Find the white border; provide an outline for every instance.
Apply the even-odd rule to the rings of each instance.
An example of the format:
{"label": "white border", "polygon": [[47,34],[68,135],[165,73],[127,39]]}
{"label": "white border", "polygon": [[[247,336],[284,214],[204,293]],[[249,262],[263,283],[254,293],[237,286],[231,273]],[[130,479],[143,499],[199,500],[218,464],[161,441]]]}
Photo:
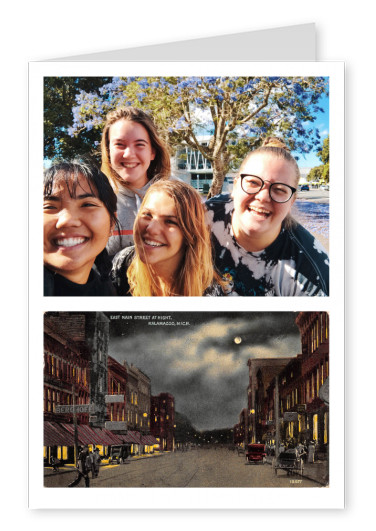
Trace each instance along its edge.
{"label": "white border", "polygon": [[[196,508],[206,509],[247,508],[340,508],[344,507],[344,141],[344,63],[275,63],[231,62],[218,63],[194,62],[143,63],[109,62],[45,62],[30,63],[29,72],[29,507],[34,508]],[[43,389],[43,312],[55,310],[80,311],[214,311],[212,298],[133,299],[129,298],[42,298],[43,284],[41,261],[42,251],[42,208],[41,177],[43,169],[43,76],[122,76],[134,76],[189,75],[326,76],[330,77],[330,162],[331,166],[330,215],[330,297],[324,298],[215,298],[215,311],[328,311],[330,315],[330,452],[330,487],[307,489],[267,489],[267,496],[265,489],[167,489],[148,489],[147,502],[137,489],[97,489],[95,498],[91,490],[49,489],[43,488],[43,469],[40,458],[43,441],[42,395]]]}

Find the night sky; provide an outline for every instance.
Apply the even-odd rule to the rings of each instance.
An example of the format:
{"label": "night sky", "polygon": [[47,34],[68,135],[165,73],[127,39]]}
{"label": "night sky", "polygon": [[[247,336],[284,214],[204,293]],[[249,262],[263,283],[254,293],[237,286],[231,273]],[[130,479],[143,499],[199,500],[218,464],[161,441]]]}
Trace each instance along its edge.
{"label": "night sky", "polygon": [[125,360],[139,368],[150,377],[153,396],[163,392],[168,392],[175,396],[175,409],[188,417],[197,430],[231,427],[238,422],[240,412],[247,404],[248,369],[247,362],[249,358],[285,357],[296,356],[301,350],[299,330],[295,323],[296,312],[164,312],[146,313],[106,313],[110,320],[110,336],[109,355],[121,362]]}

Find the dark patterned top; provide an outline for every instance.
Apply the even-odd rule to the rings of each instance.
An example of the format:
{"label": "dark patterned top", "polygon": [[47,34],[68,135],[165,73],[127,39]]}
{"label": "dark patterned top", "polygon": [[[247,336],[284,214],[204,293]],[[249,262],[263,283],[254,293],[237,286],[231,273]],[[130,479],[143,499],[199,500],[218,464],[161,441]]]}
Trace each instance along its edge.
{"label": "dark patterned top", "polygon": [[[135,255],[135,246],[131,246],[125,248],[115,255],[113,262],[113,266],[111,274],[112,281],[116,289],[118,295],[130,296],[127,275],[127,271]],[[220,285],[214,282],[211,286],[206,289],[203,296],[223,296],[227,295],[223,291]]]}
{"label": "dark patterned top", "polygon": [[242,296],[329,296],[329,258],[323,246],[305,229],[299,223],[291,228],[283,227],[277,239],[264,250],[257,252],[248,252],[237,243],[232,231],[231,221],[234,207],[232,198],[228,195],[223,194],[210,199],[206,203],[212,234],[215,256],[215,264],[219,272],[231,284],[233,293]]}

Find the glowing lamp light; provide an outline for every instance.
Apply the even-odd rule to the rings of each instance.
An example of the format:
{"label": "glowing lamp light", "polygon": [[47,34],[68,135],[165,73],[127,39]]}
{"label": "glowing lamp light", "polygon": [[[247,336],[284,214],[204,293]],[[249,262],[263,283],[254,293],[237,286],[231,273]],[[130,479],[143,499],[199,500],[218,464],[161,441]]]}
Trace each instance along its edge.
{"label": "glowing lamp light", "polygon": [[236,344],[240,344],[242,342],[242,338],[238,336],[234,338],[235,345]]}

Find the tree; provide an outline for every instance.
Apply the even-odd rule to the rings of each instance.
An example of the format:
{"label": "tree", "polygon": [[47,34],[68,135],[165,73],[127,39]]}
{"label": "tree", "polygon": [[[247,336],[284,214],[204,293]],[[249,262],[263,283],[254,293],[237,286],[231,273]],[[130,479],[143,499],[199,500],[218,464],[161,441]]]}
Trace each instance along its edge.
{"label": "tree", "polygon": [[[282,136],[291,149],[306,154],[319,144],[319,134],[312,124],[317,113],[324,111],[319,105],[320,96],[327,93],[327,78],[245,77],[161,77],[156,78],[118,77],[105,84],[97,90],[89,92],[83,89],[76,96],[76,105],[72,108],[73,122],[68,132],[73,138],[82,137],[86,142],[88,132],[96,132],[99,138],[107,112],[119,106],[134,105],[150,112],[167,142],[173,148],[186,144],[199,151],[210,161],[213,169],[213,181],[208,197],[221,192],[224,179],[230,167],[234,168],[248,151],[258,146],[263,136],[274,135]],[[205,147],[198,139],[203,133],[211,135],[211,141]]]}
{"label": "tree", "polygon": [[315,167],[311,169],[307,177],[307,181],[318,181],[322,180],[329,184],[329,136],[324,139],[322,147],[317,153],[318,158],[320,159],[323,164]]}
{"label": "tree", "polygon": [[96,90],[112,78],[98,78],[46,77],[44,79],[44,157],[47,159],[70,158],[76,155],[92,153],[94,147],[98,141],[98,133],[93,131],[87,131],[85,135],[75,136],[70,135],[67,130],[72,121],[72,108],[76,103],[76,95],[78,95],[80,90],[92,91]]}

